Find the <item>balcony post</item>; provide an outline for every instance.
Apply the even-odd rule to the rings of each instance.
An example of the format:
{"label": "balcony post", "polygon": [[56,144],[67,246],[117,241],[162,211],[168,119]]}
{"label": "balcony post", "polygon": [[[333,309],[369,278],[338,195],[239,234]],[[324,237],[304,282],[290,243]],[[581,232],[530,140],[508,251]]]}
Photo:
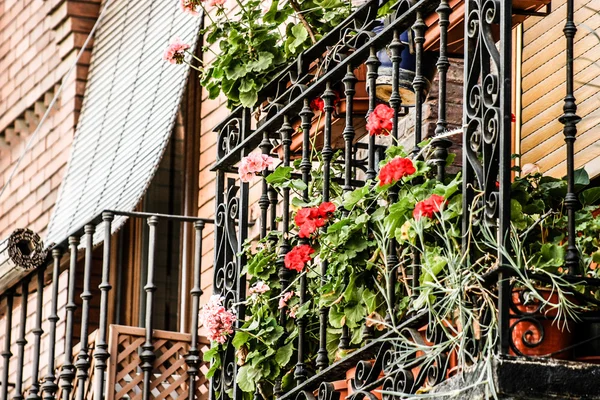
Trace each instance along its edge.
{"label": "balcony post", "polygon": [[35,327],[32,332],[34,336],[33,357],[31,369],[32,373],[32,384],[29,390],[29,393],[27,397],[28,400],[39,400],[40,387],[39,378],[40,355],[41,337],[43,333],[42,324],[43,300],[45,265],[38,267],[37,274],[36,312]]}
{"label": "balcony post", "polygon": [[[310,131],[312,123],[313,112],[310,107],[309,99],[305,99],[303,103],[303,107],[300,113],[303,137],[302,150],[302,159],[300,164],[300,168],[302,175],[302,179],[306,186],[303,192],[303,202],[309,202],[309,190],[308,185],[310,181],[311,171],[312,167],[310,145]],[[304,350],[307,319],[303,316],[297,319],[298,333],[298,353],[297,362],[294,373],[294,377],[298,385],[305,381],[309,375],[306,367]],[[306,273],[300,277],[300,294],[299,292],[300,305],[304,305],[307,301],[306,297],[307,285]],[[300,244],[309,244],[308,238],[300,238]]]}
{"label": "balcony post", "polygon": [[2,365],[2,375],[0,395],[0,400],[8,400],[9,371],[10,369],[10,359],[12,355],[11,350],[12,315],[14,300],[14,293],[11,289],[6,295],[7,304],[5,321],[4,344],[4,349],[2,353],[3,362]]}
{"label": "balcony post", "polygon": [[84,266],[83,291],[80,296],[82,300],[81,330],[80,335],[80,349],[75,364],[77,371],[76,375],[77,381],[77,400],[84,400],[85,394],[85,385],[89,375],[90,360],[89,353],[89,320],[90,302],[92,295],[90,288],[91,273],[93,262],[93,238],[95,231],[95,225],[89,224],[84,227],[84,232],[86,236],[86,242]]}
{"label": "balcony post", "polygon": [[155,252],[156,246],[156,229],[158,222],[158,217],[152,216],[147,219],[149,230],[147,276],[146,285],[143,287],[146,293],[145,328],[145,339],[140,356],[142,363],[141,368],[143,372],[143,381],[142,400],[148,400],[151,398],[150,388],[151,382],[151,377],[156,357],[154,353],[153,338],[153,296],[157,288],[154,282]]}
{"label": "balcony post", "polygon": [[98,399],[102,399],[104,395],[104,377],[107,367],[106,362],[109,358],[107,338],[108,320],[108,296],[112,287],[110,283],[111,234],[112,224],[114,217],[113,213],[105,212],[101,215],[104,222],[103,264],[102,265],[102,281],[99,287],[101,292],[100,305],[99,328],[94,357],[96,361],[95,365],[94,388],[94,397]]}
{"label": "balcony post", "polygon": [[60,376],[63,400],[69,400],[73,385],[73,380],[75,376],[73,361],[73,333],[74,313],[77,307],[75,301],[76,276],[77,262],[77,257],[79,238],[75,236],[69,236],[70,256],[70,261],[68,281],[68,297],[66,307],[66,321],[65,348],[63,366],[62,365]]}
{"label": "balcony post", "polygon": [[24,398],[23,393],[23,377],[24,355],[25,345],[27,344],[26,335],[27,307],[29,291],[30,278],[23,279],[21,286],[21,311],[19,323],[19,337],[17,340],[17,372],[15,387],[15,394],[12,399],[20,400]]}
{"label": "balcony post", "polygon": [[54,400],[58,389],[58,386],[56,382],[55,369],[56,334],[56,328],[59,318],[57,313],[59,280],[60,270],[60,263],[63,253],[63,249],[59,247],[52,249],[53,265],[51,291],[51,310],[48,318],[50,325],[48,339],[48,358],[47,362],[48,366],[47,373],[42,384],[43,396],[44,400]]}
{"label": "balcony post", "polygon": [[565,199],[565,206],[567,210],[568,226],[568,230],[567,235],[568,239],[565,260],[566,272],[569,274],[581,274],[581,269],[579,263],[579,254],[576,245],[575,211],[580,206],[575,192],[575,175],[574,144],[577,134],[577,124],[581,119],[577,114],[577,106],[574,94],[574,71],[573,67],[574,47],[574,38],[577,32],[577,28],[574,22],[574,0],[567,0],[567,9],[566,22],[563,30],[566,41],[566,95],[564,99],[563,114],[558,120],[564,125],[563,133],[566,146],[567,176],[567,193]]}
{"label": "balcony post", "polygon": [[201,361],[200,352],[198,348],[199,311],[200,305],[200,299],[202,294],[201,283],[201,275],[202,269],[201,265],[202,253],[202,234],[205,225],[203,221],[198,221],[194,223],[195,235],[195,250],[194,259],[193,286],[190,293],[192,299],[191,320],[191,340],[188,354],[185,358],[188,368],[189,381],[188,394],[188,399],[196,399],[196,381],[198,377],[199,368]]}

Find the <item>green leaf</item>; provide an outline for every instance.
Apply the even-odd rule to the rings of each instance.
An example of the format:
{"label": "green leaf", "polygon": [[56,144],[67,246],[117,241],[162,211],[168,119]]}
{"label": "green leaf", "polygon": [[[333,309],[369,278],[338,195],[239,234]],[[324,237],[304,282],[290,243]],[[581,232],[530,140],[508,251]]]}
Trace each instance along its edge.
{"label": "green leaf", "polygon": [[248,69],[251,71],[259,72],[267,70],[273,63],[274,58],[275,58],[274,54],[269,52],[263,51],[258,53],[258,59],[249,63],[248,64]]}
{"label": "green leaf", "polygon": [[565,252],[563,247],[553,243],[544,243],[539,252],[533,257],[531,262],[538,268],[549,269],[553,271],[557,268],[563,266],[564,262],[564,254]]}
{"label": "green leaf", "polygon": [[575,190],[578,191],[582,189],[586,186],[590,184],[590,181],[589,176],[587,172],[584,168],[577,169],[579,170],[574,171],[574,180]]}
{"label": "green leaf", "polygon": [[256,385],[255,383],[260,380],[262,374],[261,373],[260,369],[254,368],[252,365],[246,364],[239,368],[236,381],[240,389],[245,392],[254,392]]}
{"label": "green leaf", "polygon": [[228,79],[234,81],[245,76],[246,76],[247,72],[248,72],[245,65],[238,63],[231,63],[225,70],[225,74]]}
{"label": "green leaf", "polygon": [[288,39],[287,46],[288,53],[292,54],[296,54],[297,51],[308,38],[308,32],[302,23],[297,24],[292,26]]}
{"label": "green leaf", "polygon": [[307,186],[305,182],[299,179],[291,179],[281,184],[279,187],[284,188],[290,188],[294,189],[298,191],[302,191],[307,188]]}
{"label": "green leaf", "polygon": [[221,364],[221,360],[219,356],[218,356],[214,358],[214,359],[209,370],[208,370],[206,374],[206,378],[208,379],[212,378],[216,371],[220,368]]}
{"label": "green leaf", "polygon": [[586,190],[583,191],[580,195],[580,200],[584,206],[593,205],[597,203],[600,199],[600,187],[596,187],[594,188],[590,188]]}
{"label": "green leaf", "polygon": [[346,210],[350,210],[368,194],[370,189],[368,185],[366,185],[361,188],[359,188],[345,194],[344,197],[343,206]]}
{"label": "green leaf", "polygon": [[247,333],[243,331],[237,331],[232,341],[233,346],[237,349],[244,344],[246,344],[250,335]]}
{"label": "green leaf", "polygon": [[214,346],[216,347],[212,347],[207,351],[203,354],[203,360],[207,362],[211,361],[216,355],[218,355],[219,350],[219,346]]}
{"label": "green leaf", "polygon": [[329,321],[332,327],[337,328],[343,328],[341,327],[345,325],[345,318],[344,314],[340,309],[339,311],[339,307],[337,304],[332,306],[329,310]]}
{"label": "green leaf", "polygon": [[291,175],[293,168],[284,166],[279,166],[270,174],[266,178],[267,183],[275,186],[280,185],[290,180],[291,180]]}
{"label": "green leaf", "polygon": [[256,84],[252,78],[243,78],[240,85],[239,90],[241,92],[248,92],[253,90],[256,88]]}
{"label": "green leaf", "polygon": [[361,325],[361,323],[366,316],[366,309],[362,304],[358,303],[351,306],[345,306],[344,313],[346,317],[347,324],[349,328],[355,328]]}
{"label": "green leaf", "polygon": [[242,105],[242,106],[250,108],[254,106],[258,99],[258,94],[256,90],[250,90],[252,91],[244,92],[240,92],[239,95],[239,99]]}
{"label": "green leaf", "polygon": [[293,354],[294,347],[293,345],[293,341],[290,341],[289,343],[283,346],[278,349],[275,355],[275,360],[281,368],[288,364]]}

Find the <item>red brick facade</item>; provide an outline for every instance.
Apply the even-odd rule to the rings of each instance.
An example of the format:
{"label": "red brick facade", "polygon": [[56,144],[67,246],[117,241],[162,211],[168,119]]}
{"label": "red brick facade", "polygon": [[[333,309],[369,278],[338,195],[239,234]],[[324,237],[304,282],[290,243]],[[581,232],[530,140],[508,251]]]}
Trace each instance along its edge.
{"label": "red brick facade", "polygon": [[[97,19],[100,7],[100,0],[77,1],[63,0],[6,0],[0,2],[0,186],[4,185],[10,173],[46,110]],[[73,73],[67,78],[62,92],[8,187],[0,200],[0,238],[4,238],[13,230],[19,227],[27,227],[43,235],[49,220],[68,158],[83,97],[91,52],[90,46],[83,55]]]}

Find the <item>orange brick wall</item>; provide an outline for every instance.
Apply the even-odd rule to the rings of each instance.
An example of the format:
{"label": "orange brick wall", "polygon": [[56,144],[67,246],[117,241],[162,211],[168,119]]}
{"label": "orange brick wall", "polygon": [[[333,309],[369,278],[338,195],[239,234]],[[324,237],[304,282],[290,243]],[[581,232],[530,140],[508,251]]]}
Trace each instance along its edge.
{"label": "orange brick wall", "polygon": [[[0,186],[4,186],[12,169],[43,115],[60,84],[63,77],[73,63],[99,13],[100,0],[75,1],[57,0],[0,0]],[[16,228],[28,227],[43,236],[55,201],[69,155],[84,92],[91,51],[88,49],[67,81],[56,105],[52,110],[10,184],[0,200],[0,238],[6,237]]]}
{"label": "orange brick wall", "polygon": [[[0,188],[4,184],[60,85],[64,76],[75,60],[99,13],[100,0],[73,1],[67,0],[0,0]],[[73,72],[67,79],[62,92],[8,187],[0,199],[0,239],[7,237],[14,229],[26,227],[38,232],[43,238],[69,156],[84,93],[93,40]],[[27,333],[24,363],[24,390],[31,386],[31,369],[36,300],[35,276],[32,276],[28,301]],[[63,271],[59,279],[58,313],[60,318],[57,329],[56,357],[61,362],[64,350],[64,335],[67,276]],[[50,306],[51,294],[48,280],[43,295],[43,333],[41,343],[40,378],[46,374]],[[13,325],[11,347],[10,383],[16,379],[16,343],[20,321],[21,298],[16,296],[13,312]],[[1,299],[0,304],[0,346],[4,347],[6,299]]]}

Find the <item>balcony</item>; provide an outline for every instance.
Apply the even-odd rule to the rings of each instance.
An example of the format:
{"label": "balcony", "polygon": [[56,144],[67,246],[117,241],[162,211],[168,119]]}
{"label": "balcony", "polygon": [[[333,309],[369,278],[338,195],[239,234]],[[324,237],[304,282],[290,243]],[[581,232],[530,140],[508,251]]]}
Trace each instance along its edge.
{"label": "balcony", "polygon": [[[563,117],[568,172],[563,179],[542,176],[538,171],[518,168],[513,161],[512,92],[512,27],[548,3],[485,2],[399,2],[381,26],[378,2],[370,0],[278,74],[259,94],[255,108],[238,107],[215,130],[218,134],[217,177],[216,244],[214,288],[224,307],[238,313],[234,333],[224,330],[213,353],[212,390],[213,398],[347,399],[483,397],[533,398],[593,396],[598,388],[577,383],[598,373],[592,349],[599,336],[591,332],[598,317],[595,226],[597,203],[587,172],[574,169],[574,142],[579,120],[573,95],[573,73],[568,69]],[[464,54],[461,119],[452,122],[447,104],[451,54]],[[250,235],[249,199],[257,197],[260,210],[258,237]],[[564,20],[567,52],[572,51],[574,31],[572,8]],[[465,27],[465,34],[449,43],[450,14],[463,7],[451,20]],[[402,61],[414,56],[414,70],[407,71]],[[544,384],[541,375],[561,384]],[[426,107],[436,112],[425,116]]]}

